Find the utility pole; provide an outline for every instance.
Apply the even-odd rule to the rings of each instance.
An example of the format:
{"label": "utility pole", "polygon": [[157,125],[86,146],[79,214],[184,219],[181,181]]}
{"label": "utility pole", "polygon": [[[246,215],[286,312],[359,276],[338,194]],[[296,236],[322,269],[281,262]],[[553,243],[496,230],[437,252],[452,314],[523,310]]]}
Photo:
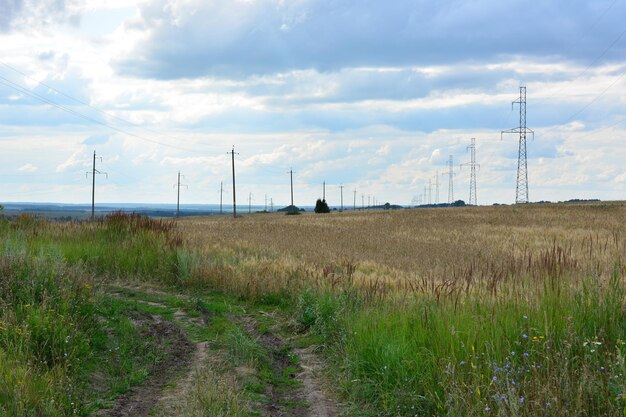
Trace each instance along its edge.
{"label": "utility pole", "polygon": [[177,202],[176,215],[177,219],[179,217],[180,207],[180,190],[181,186],[187,188],[187,185],[181,184],[181,174],[179,170],[178,175],[177,184],[174,185],[175,188],[177,188]]}
{"label": "utility pole", "polygon": [[273,198],[270,198],[270,211],[273,212],[273,206],[274,206],[273,202]]}
{"label": "utility pole", "polygon": [[249,215],[251,212],[251,206],[252,194],[253,193],[249,192]]}
{"label": "utility pole", "polygon": [[221,181],[220,184],[220,214],[223,214],[223,194],[223,181]]}
{"label": "utility pole", "polygon": [[267,194],[265,194],[264,203],[265,203],[264,208],[264,212],[267,212]]}
{"label": "utility pole", "polygon": [[344,185],[342,184],[340,185],[341,195],[341,200],[340,198],[341,204],[341,211],[343,211],[343,191]]}
{"label": "utility pole", "polygon": [[519,118],[519,127],[507,130],[501,131],[501,140],[504,133],[519,133],[519,138],[518,161],[516,192],[516,204],[525,203],[529,203],[528,178],[527,155],[527,134],[530,133],[534,137],[534,131],[526,127],[526,86],[520,86],[520,98],[512,103],[512,110],[515,104],[519,104],[519,109],[520,113]]}
{"label": "utility pole", "polygon": [[368,195],[368,208],[372,207],[371,206],[371,197],[372,196]]}
{"label": "utility pole", "polygon": [[428,192],[428,198],[429,204],[432,204],[432,181],[433,180],[429,179]]}
{"label": "utility pole", "polygon": [[467,146],[467,150],[470,150],[470,162],[468,163],[461,164],[460,167],[465,166],[470,166],[470,186],[469,201],[469,205],[477,205],[476,179],[476,167],[480,168],[480,165],[476,163],[476,157],[475,153],[476,149],[475,138],[471,138],[471,145]]}
{"label": "utility pole", "polygon": [[[91,219],[94,220],[95,218],[95,193],[96,175],[105,175],[107,179],[109,175],[105,172],[101,172],[96,169],[96,161],[97,157],[96,155],[96,151],[94,151],[92,172],[86,172],[86,178],[90,173],[92,176],[92,196],[91,215]],[[100,162],[102,162],[102,158],[99,156]]]}
{"label": "utility pole", "polygon": [[290,175],[291,195],[291,206],[294,207],[293,196],[293,171],[291,168],[289,172],[288,172]]}
{"label": "utility pole", "polygon": [[448,162],[449,170],[448,174],[449,178],[448,200],[448,204],[452,204],[454,201],[454,187],[453,178],[455,174],[453,168],[454,170],[453,159],[453,155],[450,155],[449,158]]}
{"label": "utility pole", "polygon": [[322,201],[325,201],[325,180],[323,183],[323,196]]}
{"label": "utility pole", "polygon": [[439,204],[439,172],[437,169],[435,179],[435,204]]}
{"label": "utility pole", "polygon": [[236,153],[233,145],[232,151],[228,152],[227,153],[227,154],[231,154],[232,160],[232,173],[233,193],[233,217],[236,218],[236,202],[235,171],[235,161],[234,157]]}
{"label": "utility pole", "polygon": [[362,192],[362,211],[365,207],[364,202],[364,195]]}
{"label": "utility pole", "polygon": [[357,191],[356,187],[353,191],[354,195],[353,206],[353,210],[356,210],[356,201]]}

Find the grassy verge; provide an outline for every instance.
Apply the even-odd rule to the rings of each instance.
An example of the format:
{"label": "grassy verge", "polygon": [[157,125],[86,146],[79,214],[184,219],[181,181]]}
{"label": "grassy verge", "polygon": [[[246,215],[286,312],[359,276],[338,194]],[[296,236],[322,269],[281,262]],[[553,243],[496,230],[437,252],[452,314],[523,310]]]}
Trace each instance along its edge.
{"label": "grassy verge", "polygon": [[4,221],[0,225],[0,415],[15,416],[87,416],[94,410],[107,405],[116,396],[144,379],[152,366],[160,360],[159,352],[149,333],[132,316],[121,302],[98,291],[96,277],[124,275],[138,279],[155,276],[166,280],[175,275],[175,250],[169,249],[175,244],[159,222],[150,225],[136,216],[125,219],[113,216],[96,224],[52,224],[30,216],[21,216],[11,223]]}

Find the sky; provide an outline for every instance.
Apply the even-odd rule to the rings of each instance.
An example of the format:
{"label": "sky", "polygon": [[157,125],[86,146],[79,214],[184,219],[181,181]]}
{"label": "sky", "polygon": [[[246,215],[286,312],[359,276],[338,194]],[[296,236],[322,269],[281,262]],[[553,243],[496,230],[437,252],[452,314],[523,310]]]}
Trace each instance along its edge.
{"label": "sky", "polygon": [[626,0],[559,0],[532,2],[517,0],[143,0],[0,0],[0,201],[87,203],[91,201],[91,170],[95,151],[98,171],[96,201],[104,203],[175,203],[177,174],[182,173],[181,203],[218,204],[223,181],[224,201],[232,201],[231,152],[234,146],[238,202],[263,205],[266,198],[277,206],[290,204],[289,170],[293,170],[294,204],[312,206],[320,195],[325,181],[328,204],[339,205],[342,187],[345,206],[373,202],[405,205],[428,201],[428,185],[433,204],[439,182],[439,202],[449,201],[449,159],[452,155],[454,199],[469,200],[470,172],[470,140],[476,138],[477,204],[515,203],[519,135],[500,132],[519,127],[519,86],[527,87],[527,125],[533,132],[527,139],[529,201],[581,199],[626,200],[626,28]]}

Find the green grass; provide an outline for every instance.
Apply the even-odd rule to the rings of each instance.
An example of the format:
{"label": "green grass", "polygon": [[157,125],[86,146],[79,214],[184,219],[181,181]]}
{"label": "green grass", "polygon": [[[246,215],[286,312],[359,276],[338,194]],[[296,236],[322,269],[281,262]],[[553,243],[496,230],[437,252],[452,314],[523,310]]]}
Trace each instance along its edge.
{"label": "green grass", "polygon": [[172,262],[175,243],[165,230],[167,226],[157,222],[151,223],[137,217],[121,218],[115,215],[95,224],[52,224],[30,216],[21,216],[12,222],[0,221],[0,416],[85,416],[146,378],[151,367],[161,359],[155,343],[141,328],[131,322],[132,316],[129,305],[121,300],[101,294],[94,289],[94,274],[105,276],[131,275],[138,278],[157,277],[168,280],[175,276],[176,266]]}
{"label": "green grass", "polygon": [[424,297],[409,304],[393,302],[362,307],[345,296],[326,293],[301,295],[298,304],[300,323],[328,341],[327,352],[333,357],[344,392],[353,402],[371,405],[385,415],[495,415],[518,416],[554,415],[623,415],[626,405],[622,397],[626,394],[626,327],[622,301],[626,295],[620,274],[617,270],[608,286],[591,279],[578,291],[561,283],[549,288],[537,300],[470,296],[460,303]]}

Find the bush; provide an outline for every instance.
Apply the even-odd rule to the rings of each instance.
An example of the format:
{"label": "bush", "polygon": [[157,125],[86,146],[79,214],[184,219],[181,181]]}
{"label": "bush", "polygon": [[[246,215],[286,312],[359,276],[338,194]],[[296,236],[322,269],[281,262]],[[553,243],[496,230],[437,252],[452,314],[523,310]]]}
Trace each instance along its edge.
{"label": "bush", "polygon": [[316,201],[315,210],[314,208],[315,213],[330,213],[330,210],[328,205],[325,199],[319,199]]}

